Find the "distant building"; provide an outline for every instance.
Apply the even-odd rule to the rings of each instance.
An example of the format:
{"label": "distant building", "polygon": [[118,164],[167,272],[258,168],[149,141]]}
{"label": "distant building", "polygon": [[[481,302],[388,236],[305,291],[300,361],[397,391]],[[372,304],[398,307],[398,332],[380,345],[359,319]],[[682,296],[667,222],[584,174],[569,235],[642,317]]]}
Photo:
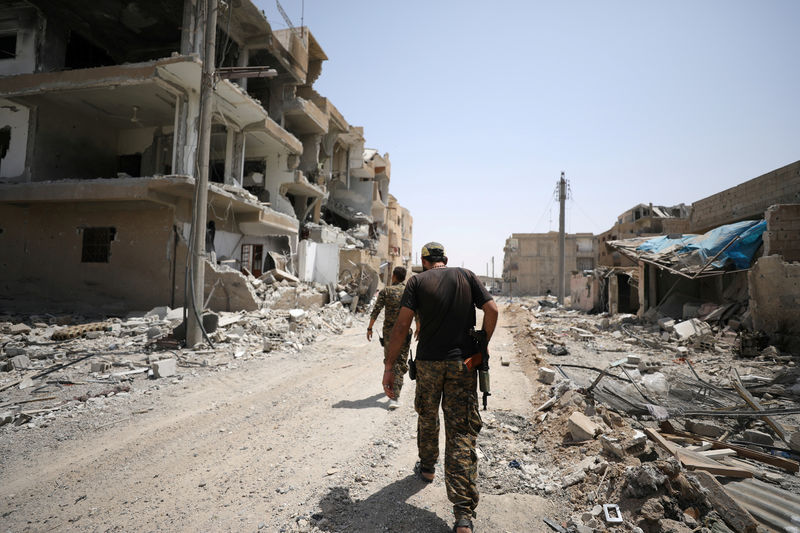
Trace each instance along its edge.
{"label": "distant building", "polygon": [[[513,295],[545,295],[549,289],[553,295],[558,293],[559,233],[553,231],[546,233],[516,233],[507,239],[504,249],[503,276],[503,293]],[[573,271],[590,270],[595,267],[595,239],[591,233],[566,234],[565,253],[565,269],[567,273]]]}
{"label": "distant building", "polygon": [[620,215],[612,228],[597,236],[597,258],[596,262],[598,266],[634,266],[635,263],[605,244],[609,241],[620,240],[634,237],[675,233],[685,233],[689,230],[691,208],[683,204],[679,204],[671,207],[655,205],[651,204],[639,204]]}

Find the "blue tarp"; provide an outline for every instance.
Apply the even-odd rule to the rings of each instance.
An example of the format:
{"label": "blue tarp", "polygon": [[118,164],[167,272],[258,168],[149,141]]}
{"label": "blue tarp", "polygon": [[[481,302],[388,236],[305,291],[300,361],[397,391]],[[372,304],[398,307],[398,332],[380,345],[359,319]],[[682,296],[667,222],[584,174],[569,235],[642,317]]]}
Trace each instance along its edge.
{"label": "blue tarp", "polygon": [[678,257],[691,254],[703,265],[739,235],[739,239],[723,252],[712,265],[716,269],[723,269],[730,260],[737,269],[746,269],[750,268],[753,257],[762,242],[762,235],[766,229],[766,221],[761,221],[744,221],[718,227],[702,235],[684,235],[672,239],[667,236],[656,237],[648,240],[637,247],[637,251],[656,253],[665,253]]}

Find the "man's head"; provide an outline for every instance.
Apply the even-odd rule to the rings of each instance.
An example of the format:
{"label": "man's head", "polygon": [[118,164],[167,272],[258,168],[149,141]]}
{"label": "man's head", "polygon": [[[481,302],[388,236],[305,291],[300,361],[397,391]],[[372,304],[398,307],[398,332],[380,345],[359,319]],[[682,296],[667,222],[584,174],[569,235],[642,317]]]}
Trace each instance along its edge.
{"label": "man's head", "polygon": [[448,260],[443,245],[437,242],[430,242],[422,247],[421,259],[422,259],[423,270],[428,270],[438,263],[442,263],[446,265]]}
{"label": "man's head", "polygon": [[395,283],[397,283],[405,281],[407,272],[405,267],[398,266],[393,269],[392,276]]}

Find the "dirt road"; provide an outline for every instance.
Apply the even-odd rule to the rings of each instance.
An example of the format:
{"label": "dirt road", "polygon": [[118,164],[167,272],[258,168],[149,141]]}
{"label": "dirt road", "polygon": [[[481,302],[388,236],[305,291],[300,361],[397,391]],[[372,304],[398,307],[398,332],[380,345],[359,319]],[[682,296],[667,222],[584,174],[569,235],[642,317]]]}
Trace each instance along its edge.
{"label": "dirt road", "polygon": [[[450,531],[452,512],[440,477],[431,485],[422,484],[411,474],[416,457],[416,417],[412,405],[414,383],[406,381],[400,410],[389,412],[381,390],[381,349],[377,342],[366,343],[363,318],[342,334],[328,336],[296,353],[274,353],[223,372],[187,374],[182,379],[145,390],[137,386],[121,407],[107,404],[103,424],[90,423],[91,409],[52,419],[48,426],[0,434],[0,528],[11,531],[321,531],[375,532]],[[508,416],[529,417],[532,386],[518,363],[509,328],[505,328],[502,319],[493,343],[492,377],[494,391],[478,446],[487,449],[501,449],[513,435],[504,421]],[[483,482],[477,527],[478,531],[545,531],[541,518],[553,510],[553,503],[534,495],[511,491],[499,481]],[[481,473],[488,472],[489,461],[482,462]],[[502,356],[511,366],[499,365]]]}

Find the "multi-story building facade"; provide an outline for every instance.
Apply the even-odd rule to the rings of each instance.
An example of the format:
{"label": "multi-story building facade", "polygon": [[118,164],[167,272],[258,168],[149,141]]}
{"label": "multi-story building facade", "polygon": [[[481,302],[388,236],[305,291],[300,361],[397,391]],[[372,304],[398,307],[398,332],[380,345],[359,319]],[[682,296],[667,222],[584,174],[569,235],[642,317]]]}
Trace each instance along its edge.
{"label": "multi-story building facade", "polygon": [[[183,303],[186,258],[190,239],[196,176],[201,165],[208,163],[210,180],[207,209],[206,247],[218,261],[206,264],[206,288],[219,284],[219,261],[255,275],[276,266],[275,258],[282,255],[288,268],[293,268],[304,223],[319,222],[328,201],[334,211],[337,198],[358,196],[369,223],[384,223],[389,181],[388,157],[364,149],[363,129],[351,126],[331,103],[312,89],[327,56],[307,28],[273,31],[263,14],[251,1],[219,3],[216,67],[261,67],[274,70],[271,77],[230,79],[218,75],[213,85],[209,161],[198,161],[200,100],[205,41],[206,2],[175,0],[153,3],[17,0],[0,3],[0,36],[5,44],[0,64],[0,274],[5,307],[84,308],[109,312]],[[230,306],[217,293],[211,307]]]}
{"label": "multi-story building facade", "polygon": [[[545,295],[550,291],[553,295],[558,293],[559,243],[559,233],[551,231],[547,233],[514,233],[506,241],[504,249],[503,276],[503,292],[512,295]],[[579,270],[589,270],[595,267],[595,244],[594,237],[590,232],[565,235],[565,267],[566,273]]]}

